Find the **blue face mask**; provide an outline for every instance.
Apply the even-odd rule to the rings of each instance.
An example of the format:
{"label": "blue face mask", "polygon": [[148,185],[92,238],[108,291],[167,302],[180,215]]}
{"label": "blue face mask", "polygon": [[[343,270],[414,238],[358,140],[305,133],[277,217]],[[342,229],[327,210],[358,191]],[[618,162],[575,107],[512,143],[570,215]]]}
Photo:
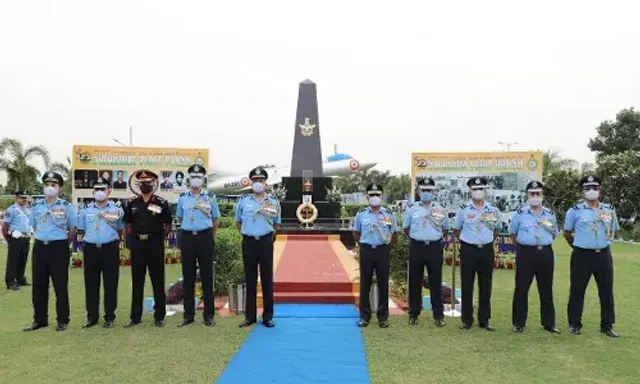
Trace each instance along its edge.
{"label": "blue face mask", "polygon": [[422,202],[430,202],[432,199],[432,193],[430,192],[429,192],[424,191],[420,192],[420,198]]}

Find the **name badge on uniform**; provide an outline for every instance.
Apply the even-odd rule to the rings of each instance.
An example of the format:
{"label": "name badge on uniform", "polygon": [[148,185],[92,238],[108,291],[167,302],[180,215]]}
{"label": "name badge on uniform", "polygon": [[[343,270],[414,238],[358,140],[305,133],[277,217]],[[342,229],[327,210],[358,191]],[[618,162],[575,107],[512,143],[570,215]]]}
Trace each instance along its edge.
{"label": "name badge on uniform", "polygon": [[150,211],[154,213],[155,214],[160,214],[162,210],[162,207],[159,206],[154,204],[149,204],[148,209]]}

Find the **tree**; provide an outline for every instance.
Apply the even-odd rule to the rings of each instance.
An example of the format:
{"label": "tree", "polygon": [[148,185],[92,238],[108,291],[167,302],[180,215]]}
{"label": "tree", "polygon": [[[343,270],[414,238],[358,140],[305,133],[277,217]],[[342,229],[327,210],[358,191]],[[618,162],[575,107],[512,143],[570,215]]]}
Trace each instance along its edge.
{"label": "tree", "polygon": [[50,161],[48,151],[45,147],[37,145],[25,147],[20,141],[15,139],[5,138],[0,143],[0,171],[4,171],[7,175],[7,183],[6,188],[11,191],[22,189],[26,189],[32,193],[40,189],[40,185],[39,178],[41,174],[39,170],[34,166],[30,162],[37,158],[41,158],[48,169]]}
{"label": "tree", "polygon": [[384,192],[387,197],[388,202],[392,202],[398,200],[403,200],[405,197],[405,195],[410,193],[412,188],[411,183],[411,179],[409,174],[401,174],[401,175],[390,178],[384,186]]}
{"label": "tree", "polygon": [[615,121],[603,121],[597,128],[597,136],[589,140],[588,146],[591,151],[596,152],[596,157],[617,154],[629,150],[640,151],[640,112],[634,110],[634,108],[624,109],[617,114]]}
{"label": "tree", "polygon": [[50,170],[60,173],[63,178],[65,182],[62,189],[62,194],[68,197],[71,196],[72,190],[72,162],[70,157],[66,157],[66,161],[64,163],[60,162],[55,162],[51,165]]}
{"label": "tree", "polygon": [[598,174],[602,179],[602,183],[603,197],[616,208],[619,217],[628,218],[635,217],[640,211],[640,188],[638,188],[638,180],[640,180],[640,151],[630,150],[612,155],[605,155],[598,158]]}
{"label": "tree", "polygon": [[364,192],[367,185],[374,183],[382,185],[384,187],[394,178],[389,171],[367,170],[361,170],[346,176],[337,177],[335,181],[336,188],[342,193],[351,193]]}
{"label": "tree", "polygon": [[578,187],[581,175],[576,169],[557,169],[552,171],[545,177],[544,182],[547,187],[545,194],[545,200],[548,206],[555,212],[558,217],[558,224],[562,225],[567,210],[581,200],[581,191]]}

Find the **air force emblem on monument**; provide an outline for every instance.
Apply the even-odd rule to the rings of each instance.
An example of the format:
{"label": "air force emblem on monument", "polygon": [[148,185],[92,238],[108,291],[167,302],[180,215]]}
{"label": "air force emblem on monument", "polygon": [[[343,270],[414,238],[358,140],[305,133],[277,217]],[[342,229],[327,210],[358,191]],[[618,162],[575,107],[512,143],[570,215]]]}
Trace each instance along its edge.
{"label": "air force emblem on monument", "polygon": [[304,124],[299,124],[300,129],[301,127],[301,132],[303,136],[309,136],[313,135],[315,126],[317,125],[313,124],[313,125],[309,123],[310,118],[306,117],[305,116],[305,120]]}

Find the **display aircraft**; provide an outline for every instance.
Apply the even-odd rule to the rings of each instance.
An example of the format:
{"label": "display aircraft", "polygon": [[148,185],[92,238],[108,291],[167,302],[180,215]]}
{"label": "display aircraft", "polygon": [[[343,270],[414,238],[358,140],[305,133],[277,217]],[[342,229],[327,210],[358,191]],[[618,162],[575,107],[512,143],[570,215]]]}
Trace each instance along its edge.
{"label": "display aircraft", "polygon": [[[247,172],[240,174],[226,175],[222,172],[213,172],[207,175],[207,185],[208,190],[218,195],[229,195],[238,194],[251,189],[251,183],[248,177],[249,169]],[[330,177],[345,176],[361,170],[367,170],[375,166],[377,162],[362,162],[346,154],[336,154],[330,156],[323,161],[323,172],[325,177]],[[291,167],[283,167],[267,166],[265,168],[269,175],[268,184],[271,186],[276,186],[281,183],[283,177],[290,177]]]}

